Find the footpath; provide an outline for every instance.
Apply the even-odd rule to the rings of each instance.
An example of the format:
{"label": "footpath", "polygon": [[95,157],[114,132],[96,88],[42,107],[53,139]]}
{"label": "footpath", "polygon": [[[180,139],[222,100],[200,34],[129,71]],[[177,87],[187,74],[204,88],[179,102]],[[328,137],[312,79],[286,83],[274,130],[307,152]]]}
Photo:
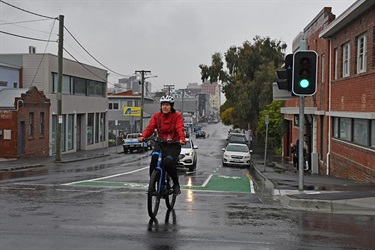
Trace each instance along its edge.
{"label": "footpath", "polygon": [[[255,153],[252,155],[254,164],[254,172],[259,183],[268,190],[274,199],[279,199],[283,206],[291,209],[322,212],[333,213],[368,215],[375,215],[375,183],[362,183],[347,179],[341,179],[330,176],[305,173],[303,183],[303,191],[299,191],[299,173],[295,173],[292,164],[278,163],[275,161],[267,161],[266,167],[264,164],[263,156]],[[123,153],[122,145],[119,146],[87,151],[82,151],[61,155],[61,161],[57,163],[54,156],[35,159],[4,159],[0,158],[0,174],[5,172],[14,171],[21,171],[30,168],[34,168],[69,162],[89,159]]]}
{"label": "footpath", "polygon": [[253,154],[254,169],[257,179],[261,181],[266,188],[270,192],[274,199],[279,199],[283,206],[291,209],[311,211],[331,213],[344,214],[375,215],[375,183],[366,183],[358,182],[353,180],[337,178],[332,176],[313,174],[305,171],[303,178],[303,191],[299,191],[299,183],[300,185],[299,172],[295,173],[293,165],[288,163],[279,163],[275,161],[267,161],[266,166],[262,155]]}

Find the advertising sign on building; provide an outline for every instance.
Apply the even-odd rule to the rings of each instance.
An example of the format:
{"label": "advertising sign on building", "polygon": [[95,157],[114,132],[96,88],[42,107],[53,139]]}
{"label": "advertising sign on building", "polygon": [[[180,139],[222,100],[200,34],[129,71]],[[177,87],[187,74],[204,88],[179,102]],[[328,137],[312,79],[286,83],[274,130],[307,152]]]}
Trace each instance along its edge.
{"label": "advertising sign on building", "polygon": [[126,116],[140,116],[141,111],[141,107],[130,107],[124,106],[123,109],[123,115]]}

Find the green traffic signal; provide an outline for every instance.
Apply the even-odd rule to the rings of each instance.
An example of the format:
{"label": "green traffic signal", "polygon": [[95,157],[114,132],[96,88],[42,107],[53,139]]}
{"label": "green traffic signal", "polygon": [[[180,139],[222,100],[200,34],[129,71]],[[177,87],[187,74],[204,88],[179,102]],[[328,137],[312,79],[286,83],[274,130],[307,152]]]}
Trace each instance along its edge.
{"label": "green traffic signal", "polygon": [[309,87],[310,83],[307,79],[301,79],[300,84],[300,85],[302,88],[306,88]]}
{"label": "green traffic signal", "polygon": [[311,51],[297,51],[293,56],[293,67],[292,90],[293,94],[301,96],[314,95],[316,91],[317,66],[317,52],[309,50]]}

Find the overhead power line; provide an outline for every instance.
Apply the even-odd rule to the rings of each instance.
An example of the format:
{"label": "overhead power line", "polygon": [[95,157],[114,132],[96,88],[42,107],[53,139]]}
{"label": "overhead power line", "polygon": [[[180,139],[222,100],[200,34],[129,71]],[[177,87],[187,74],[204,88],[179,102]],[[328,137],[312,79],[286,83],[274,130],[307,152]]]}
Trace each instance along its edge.
{"label": "overhead power line", "polygon": [[0,31],[0,33],[6,34],[9,35],[18,37],[31,40],[46,42],[58,42],[53,40],[48,40],[36,38],[23,36],[7,32],[3,31]]}
{"label": "overhead power line", "polygon": [[13,5],[6,2],[2,0],[0,0],[0,2],[5,4],[16,9],[23,11],[27,13],[42,17],[52,19],[59,19],[56,17],[51,17],[43,15],[33,12],[29,11]]}
{"label": "overhead power line", "polygon": [[[8,22],[4,20],[0,19],[0,26],[5,25],[11,25],[25,29],[34,31],[47,34],[50,34],[50,32],[48,32],[40,30],[27,27],[20,25],[17,24],[24,23],[28,23],[40,21],[46,21],[46,20],[50,21],[50,19],[40,19],[36,20],[22,21],[12,22]],[[52,21],[54,22],[57,20],[55,19]],[[54,34],[57,35],[59,34]]]}
{"label": "overhead power line", "polygon": [[74,36],[65,26],[64,27],[66,30],[78,44],[84,51],[98,63],[105,68],[110,71],[120,76],[127,77],[131,76],[129,75],[124,75],[116,72],[110,69],[103,64],[95,58],[92,54],[88,52]]}
{"label": "overhead power line", "polygon": [[[39,63],[38,67],[30,84],[30,88],[33,85],[34,81],[39,70],[41,66],[43,60],[46,53],[46,52],[49,42],[47,42],[45,48],[43,55]],[[50,39],[56,20],[54,20],[53,23],[49,36],[48,40],[49,39]]]}
{"label": "overhead power line", "polygon": [[66,48],[63,48],[66,53],[70,55],[73,59],[83,67],[92,74],[97,77],[103,81],[112,85],[113,86],[115,86],[115,84],[107,81],[107,80],[102,78],[93,72],[87,67],[82,63],[75,58]]}

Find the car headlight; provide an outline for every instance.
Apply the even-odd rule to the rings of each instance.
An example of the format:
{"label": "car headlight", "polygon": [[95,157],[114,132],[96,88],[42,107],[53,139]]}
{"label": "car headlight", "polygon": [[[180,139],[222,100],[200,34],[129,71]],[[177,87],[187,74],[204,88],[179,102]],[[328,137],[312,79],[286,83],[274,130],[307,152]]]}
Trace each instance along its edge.
{"label": "car headlight", "polygon": [[244,155],[244,159],[250,159],[250,155],[246,155],[245,157]]}
{"label": "car headlight", "polygon": [[224,153],[224,157],[231,157],[229,156],[231,155]]}
{"label": "car headlight", "polygon": [[189,152],[184,154],[187,156],[192,156],[193,154],[193,152]]}

